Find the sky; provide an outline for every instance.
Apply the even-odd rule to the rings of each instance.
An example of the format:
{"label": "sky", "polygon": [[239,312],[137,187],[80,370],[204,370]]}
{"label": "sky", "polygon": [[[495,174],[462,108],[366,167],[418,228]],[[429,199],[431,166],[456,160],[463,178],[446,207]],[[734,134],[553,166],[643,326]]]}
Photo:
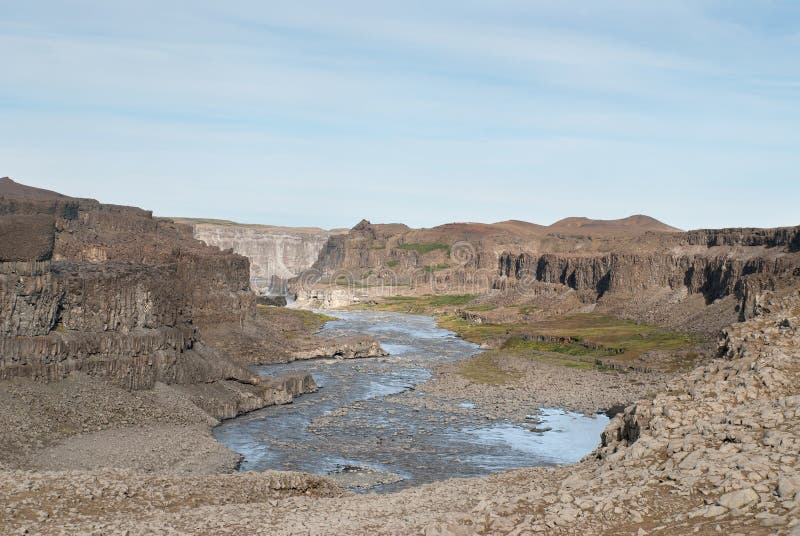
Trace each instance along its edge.
{"label": "sky", "polygon": [[0,0],[0,176],[75,196],[146,208],[161,216],[191,216],[280,225],[350,227],[363,218],[427,228],[444,222],[522,220],[548,224],[569,215],[608,219],[644,213],[681,228],[800,225],[800,1],[489,0],[319,1],[36,1]]}

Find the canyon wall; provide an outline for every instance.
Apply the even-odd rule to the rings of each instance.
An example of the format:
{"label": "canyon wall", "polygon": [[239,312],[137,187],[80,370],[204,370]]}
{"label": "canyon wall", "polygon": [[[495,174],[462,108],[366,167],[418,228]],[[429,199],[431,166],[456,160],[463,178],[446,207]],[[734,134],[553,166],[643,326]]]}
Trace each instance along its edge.
{"label": "canyon wall", "polygon": [[221,249],[231,249],[236,253],[247,257],[250,261],[250,278],[252,286],[256,291],[284,293],[286,281],[296,276],[313,265],[331,235],[337,233],[316,228],[297,228],[234,224],[229,222],[215,222],[183,219],[178,221],[184,222],[192,226],[194,237],[211,246],[215,246]]}
{"label": "canyon wall", "polygon": [[288,355],[290,349],[277,316],[269,322],[258,313],[255,294],[250,291],[250,267],[248,258],[195,241],[190,226],[152,217],[150,212],[136,208],[102,204],[94,200],[73,198],[21,185],[7,179],[0,179],[0,379],[22,377],[47,382],[60,380],[74,371],[105,379],[131,390],[150,389],[158,382],[178,385],[214,416],[223,417],[270,403],[284,402],[294,394],[314,388],[308,378],[264,382],[247,369],[248,364],[268,360],[281,350]]}
{"label": "canyon wall", "polygon": [[[796,283],[800,276],[800,227],[769,229],[729,229],[682,232],[675,230],[653,230],[653,224],[638,232],[632,226],[591,224],[574,231],[558,223],[550,228],[527,224],[449,224],[438,228],[417,230],[361,222],[347,234],[331,238],[314,266],[290,283],[300,302],[340,306],[395,294],[497,294],[498,303],[526,303],[550,309],[557,299],[560,313],[595,307],[632,319],[661,323],[679,323],[684,328],[712,331],[734,320],[752,318],[760,293]],[[718,321],[700,318],[704,313]]]}

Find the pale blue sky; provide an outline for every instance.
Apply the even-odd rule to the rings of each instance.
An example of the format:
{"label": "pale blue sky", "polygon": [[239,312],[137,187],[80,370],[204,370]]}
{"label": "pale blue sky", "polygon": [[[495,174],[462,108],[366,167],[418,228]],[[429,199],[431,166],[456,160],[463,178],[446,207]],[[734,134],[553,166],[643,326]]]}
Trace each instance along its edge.
{"label": "pale blue sky", "polygon": [[285,225],[351,226],[362,218],[429,226],[451,221],[495,221],[515,218],[546,224],[571,214],[610,219],[643,212],[682,228],[800,224],[800,1],[464,1],[325,1],[57,2],[0,0],[0,174],[73,195],[150,208],[160,215],[200,216]]}

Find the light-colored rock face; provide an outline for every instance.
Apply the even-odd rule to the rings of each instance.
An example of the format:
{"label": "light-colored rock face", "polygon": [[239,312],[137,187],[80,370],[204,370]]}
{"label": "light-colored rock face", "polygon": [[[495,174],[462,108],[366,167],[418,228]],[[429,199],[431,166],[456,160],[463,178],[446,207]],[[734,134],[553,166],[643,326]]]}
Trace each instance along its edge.
{"label": "light-colored rock face", "polygon": [[194,237],[210,245],[224,249],[229,249],[250,259],[251,282],[254,288],[260,291],[275,290],[285,281],[296,276],[313,265],[332,232],[320,229],[291,228],[221,224],[194,223]]}

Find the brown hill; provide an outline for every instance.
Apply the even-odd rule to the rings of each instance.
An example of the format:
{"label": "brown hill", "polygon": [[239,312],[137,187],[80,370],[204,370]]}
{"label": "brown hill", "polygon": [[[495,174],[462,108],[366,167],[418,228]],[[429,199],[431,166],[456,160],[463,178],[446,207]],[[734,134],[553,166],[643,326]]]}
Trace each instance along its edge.
{"label": "brown hill", "polygon": [[650,232],[665,233],[681,232],[680,229],[670,226],[654,218],[643,215],[635,215],[614,220],[599,220],[582,217],[569,217],[547,226],[520,220],[509,220],[489,224],[476,222],[457,222],[444,224],[430,228],[412,229],[400,224],[373,224],[363,221],[353,229],[360,232],[365,225],[384,237],[406,233],[406,241],[415,242],[436,242],[451,243],[458,240],[475,241],[489,240],[500,243],[524,241],[543,238],[549,235],[600,236],[608,238],[617,237],[633,237]]}
{"label": "brown hill", "polygon": [[16,199],[49,200],[54,199],[70,199],[68,196],[52,191],[29,186],[18,183],[8,177],[2,177],[0,180],[0,196]]}
{"label": "brown hill", "polygon": [[601,220],[582,217],[571,217],[560,220],[547,227],[548,232],[563,233],[573,233],[607,235],[621,235],[642,234],[646,232],[681,232],[682,230],[668,225],[654,218],[644,215],[633,215],[625,218],[612,220]]}

